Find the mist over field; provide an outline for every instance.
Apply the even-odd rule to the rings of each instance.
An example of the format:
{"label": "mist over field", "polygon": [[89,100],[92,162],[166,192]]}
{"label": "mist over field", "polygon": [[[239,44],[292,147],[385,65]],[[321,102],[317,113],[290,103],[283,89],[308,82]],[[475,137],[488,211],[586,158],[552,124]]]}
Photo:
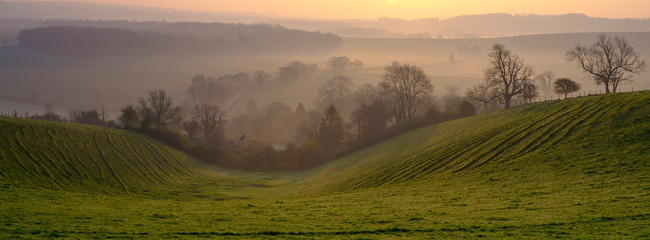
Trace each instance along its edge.
{"label": "mist over field", "polygon": [[[449,2],[368,1],[367,8],[354,8],[365,1],[292,2],[296,15],[286,16],[287,1],[259,2],[248,0],[229,2],[196,0],[159,2],[136,0],[125,5],[123,1],[0,1],[0,203],[0,238],[125,238],[148,239],[174,238],[279,239],[491,238],[495,239],[546,238],[648,238],[650,234],[650,91],[647,60],[650,55],[650,18],[620,13],[633,6],[608,2],[584,6],[584,11],[600,15],[563,12],[574,7],[556,0],[503,6],[507,13],[482,12],[486,2],[472,0]],[[448,15],[406,19],[417,7]],[[339,15],[323,15],[330,7],[340,7]],[[349,11],[378,15],[368,20]],[[604,17],[603,8],[612,8],[609,13],[624,17]]]}

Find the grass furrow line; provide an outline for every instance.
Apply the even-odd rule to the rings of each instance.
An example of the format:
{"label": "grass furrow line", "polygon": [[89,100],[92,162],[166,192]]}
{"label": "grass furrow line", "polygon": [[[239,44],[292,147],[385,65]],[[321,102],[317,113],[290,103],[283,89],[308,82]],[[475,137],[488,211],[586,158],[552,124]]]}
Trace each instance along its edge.
{"label": "grass furrow line", "polygon": [[[537,150],[541,146],[546,145],[548,141],[552,140],[556,135],[568,126],[571,122],[575,122],[576,119],[581,117],[583,113],[577,113],[572,116],[568,119],[562,119],[562,121],[556,121],[555,120],[556,124],[548,127],[541,135],[543,137],[539,137],[533,140],[516,153],[507,158],[513,159],[517,158],[527,153]],[[603,109],[612,108],[611,103],[604,106],[598,108],[602,98],[598,98],[595,102],[590,104],[590,106],[586,106],[583,108],[589,108],[586,113],[587,115],[583,119],[593,118],[591,117],[596,113],[604,113]],[[557,123],[563,123],[558,128]],[[558,138],[563,139],[568,135],[563,135],[565,136]]]}
{"label": "grass furrow line", "polygon": [[[492,141],[494,146],[482,154],[479,155],[467,164],[454,171],[455,172],[466,170],[479,163],[483,164],[491,161],[504,152],[509,150],[520,142],[528,137],[532,127],[543,121],[537,121],[530,124],[525,124],[525,127],[523,129],[515,131],[515,133],[511,135],[508,133],[501,134],[505,140],[498,140]],[[567,106],[565,106],[553,113],[549,116],[554,118],[551,120],[546,116],[547,123],[553,122],[555,119],[559,119],[571,113]],[[584,101],[580,108],[578,106],[579,111],[583,111],[581,107],[585,104]],[[558,116],[556,115],[560,112],[564,112]]]}
{"label": "grass furrow line", "polygon": [[[609,112],[603,110],[606,109],[618,109],[618,106],[625,104],[621,102],[616,102],[610,101],[610,102],[606,104],[602,104],[598,111],[594,111],[580,120],[571,125],[570,126],[565,133],[550,144],[550,146],[554,146],[556,145],[561,141],[563,141],[567,139],[570,134],[574,132],[577,127],[585,124],[585,121],[589,119],[593,120],[598,119],[598,117],[594,117],[594,115],[599,114],[601,117]],[[602,96],[599,100],[603,99]]]}
{"label": "grass furrow line", "polygon": [[[119,184],[123,191],[126,191],[127,189],[125,185],[122,181],[115,173],[109,161],[106,160],[104,156],[103,152],[99,144],[99,142],[96,142],[96,147],[99,154],[99,157],[100,159],[103,163],[110,174],[116,181]],[[95,140],[97,137],[97,133],[95,136]]]}
{"label": "grass furrow line", "polygon": [[[147,149],[152,150],[151,152],[155,154],[160,158],[156,159],[161,163],[166,166],[170,169],[176,172],[185,174],[185,176],[192,176],[191,171],[185,166],[180,163],[179,159],[175,158],[166,158],[161,155],[161,152],[168,154],[166,155],[171,155],[167,149],[162,149],[158,148],[153,144],[152,139],[143,139],[143,136],[138,135],[139,139],[143,140],[143,146],[147,146]],[[174,161],[173,166],[171,161]]]}
{"label": "grass furrow line", "polygon": [[128,150],[125,145],[119,146],[119,147],[115,145],[114,141],[111,141],[111,135],[108,134],[108,132],[104,132],[104,137],[109,145],[111,149],[116,155],[123,167],[127,169],[126,175],[132,178],[137,178],[137,180],[143,180],[147,181],[151,184],[158,184],[161,182],[163,182],[162,179],[158,179],[158,181],[154,181],[151,179],[157,177],[154,171],[150,171],[147,173],[142,169],[150,169],[152,168],[137,167],[143,164],[138,164],[134,162],[138,160],[136,156],[140,156],[139,152],[132,152],[128,154],[121,150],[123,148]]}

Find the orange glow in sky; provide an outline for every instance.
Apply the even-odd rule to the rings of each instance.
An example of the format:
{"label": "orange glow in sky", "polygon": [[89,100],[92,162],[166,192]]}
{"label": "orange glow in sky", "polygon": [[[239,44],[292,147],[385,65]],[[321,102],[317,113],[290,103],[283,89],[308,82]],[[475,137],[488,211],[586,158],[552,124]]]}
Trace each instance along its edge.
{"label": "orange glow in sky", "polygon": [[78,0],[86,2],[135,5],[177,9],[222,12],[242,12],[257,13],[269,16],[280,17],[310,18],[323,19],[374,19],[380,17],[389,17],[407,19],[415,19],[435,17],[446,18],[461,15],[492,13],[531,14],[552,14],[583,13],[589,16],[611,18],[650,18],[650,0],[181,0]]}

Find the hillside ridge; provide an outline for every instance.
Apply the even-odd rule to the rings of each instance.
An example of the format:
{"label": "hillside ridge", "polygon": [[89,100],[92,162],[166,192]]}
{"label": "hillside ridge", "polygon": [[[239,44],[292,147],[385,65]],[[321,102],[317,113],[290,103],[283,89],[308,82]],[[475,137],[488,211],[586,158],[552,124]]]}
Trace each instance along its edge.
{"label": "hillside ridge", "polygon": [[[599,159],[607,158],[611,163],[630,164],[649,164],[639,160],[650,155],[650,91],[584,97],[559,101],[536,103],[421,128],[394,138],[347,156],[337,161],[321,167],[315,175],[307,183],[320,186],[329,191],[344,191],[398,184],[405,184],[469,172],[495,171],[509,171],[512,165],[520,165],[533,161],[541,166],[561,164],[571,161],[582,163],[585,168],[594,165],[600,165]],[[620,142],[626,142],[630,145],[620,146]]]}
{"label": "hillside ridge", "polygon": [[130,191],[135,189],[162,188],[202,177],[195,167],[197,161],[181,152],[143,135],[124,130],[103,128],[80,124],[60,123],[8,117],[0,117],[0,181],[40,187],[69,190],[76,189],[101,189],[101,191]]}

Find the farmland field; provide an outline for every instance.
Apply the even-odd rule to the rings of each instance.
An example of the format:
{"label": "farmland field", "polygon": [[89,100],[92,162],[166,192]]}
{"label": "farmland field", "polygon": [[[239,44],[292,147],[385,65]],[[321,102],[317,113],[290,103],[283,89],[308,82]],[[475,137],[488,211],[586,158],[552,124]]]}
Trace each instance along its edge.
{"label": "farmland field", "polygon": [[323,239],[450,238],[534,239],[545,238],[619,238],[642,239],[650,236],[650,91],[593,96],[531,104],[421,128],[362,150],[318,168],[292,173],[257,173],[234,171],[207,166],[156,141],[135,133],[75,124],[53,123],[4,117],[0,119],[0,157],[0,238],[152,238],[233,238]]}

